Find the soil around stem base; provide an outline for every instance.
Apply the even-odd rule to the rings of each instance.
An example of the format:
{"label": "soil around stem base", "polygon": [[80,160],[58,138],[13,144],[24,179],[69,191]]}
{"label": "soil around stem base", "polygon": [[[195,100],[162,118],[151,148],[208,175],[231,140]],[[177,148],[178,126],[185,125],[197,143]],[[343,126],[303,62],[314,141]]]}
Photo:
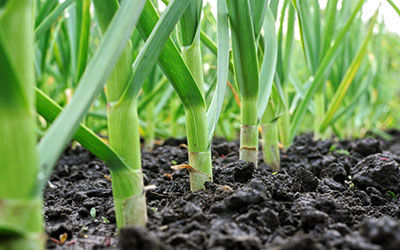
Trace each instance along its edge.
{"label": "soil around stem base", "polygon": [[190,192],[189,174],[187,169],[171,170],[171,165],[188,163],[187,150],[179,145],[186,141],[169,139],[161,146],[156,146],[152,152],[142,152],[142,161],[145,185],[155,185],[155,189],[149,189],[146,194],[149,222],[147,227],[132,227],[122,230],[120,240],[116,230],[109,171],[104,164],[81,147],[67,149],[55,169],[46,190],[44,211],[47,234],[54,239],[65,233],[69,236],[63,245],[48,239],[47,248],[52,249],[140,249],[147,247],[154,249],[400,249],[400,179],[396,178],[400,173],[400,131],[391,131],[394,140],[388,141],[374,138],[338,141],[334,140],[313,140],[309,133],[296,138],[293,144],[285,153],[281,153],[281,169],[277,174],[264,164],[260,153],[258,169],[252,164],[238,160],[239,142],[229,142],[219,139],[214,140],[212,151],[214,183],[207,183],[204,191]]}

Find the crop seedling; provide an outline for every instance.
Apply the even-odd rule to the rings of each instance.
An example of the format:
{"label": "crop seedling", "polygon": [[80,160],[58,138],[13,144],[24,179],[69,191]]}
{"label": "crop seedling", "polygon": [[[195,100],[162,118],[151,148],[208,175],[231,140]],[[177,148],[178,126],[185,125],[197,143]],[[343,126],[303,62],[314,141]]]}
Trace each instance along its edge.
{"label": "crop seedling", "polygon": [[108,224],[111,222],[105,217],[103,216],[101,217],[104,223]]}
{"label": "crop seedling", "polygon": [[90,211],[90,214],[92,218],[96,218],[96,210],[93,206]]}
{"label": "crop seedling", "polygon": [[[156,149],[168,138],[188,139],[179,143],[179,147],[187,152],[187,162],[174,156],[162,160],[174,170],[189,172],[191,191],[205,190],[207,182],[213,182],[213,151],[213,139],[220,136],[229,141],[239,138],[238,158],[257,167],[264,164],[271,168],[274,178],[280,178],[281,152],[286,152],[299,133],[312,132],[315,138],[363,136],[370,131],[388,140],[391,136],[384,130],[399,124],[399,108],[397,79],[400,40],[396,34],[388,32],[379,15],[379,9],[365,20],[363,12],[366,0],[348,1],[328,0],[324,6],[317,0],[222,0],[214,1],[192,0],[66,0],[62,1],[38,0],[0,0],[0,249],[43,249],[45,245],[42,210],[44,187],[59,188],[48,181],[53,169],[69,142],[75,141],[105,163],[111,174],[101,175],[106,184],[111,182],[117,228],[134,225],[147,226],[146,192],[158,188],[143,175],[141,152]],[[113,219],[91,205],[88,217],[105,224],[111,224]],[[340,144],[332,144],[327,153],[350,155],[352,150],[338,149]],[[387,5],[400,16],[400,11],[395,1],[387,0]],[[165,180],[176,181],[174,173],[159,173]],[[69,235],[51,239],[63,245]],[[232,156],[231,152],[223,152],[220,156],[224,159]],[[224,184],[221,188],[230,192],[233,188]],[[351,188],[357,188],[353,182],[344,182]],[[260,138],[263,158],[259,158]],[[395,197],[394,191],[386,191],[389,196]]]}

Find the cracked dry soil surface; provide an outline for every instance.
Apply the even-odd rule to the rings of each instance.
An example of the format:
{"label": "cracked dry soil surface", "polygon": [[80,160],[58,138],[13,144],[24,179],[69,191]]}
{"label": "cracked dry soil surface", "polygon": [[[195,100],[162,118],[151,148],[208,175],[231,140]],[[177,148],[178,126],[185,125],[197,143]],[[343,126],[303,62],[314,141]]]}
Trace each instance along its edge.
{"label": "cracked dry soil surface", "polygon": [[[259,166],[256,170],[253,165],[238,160],[239,143],[216,139],[212,148],[214,183],[207,183],[206,190],[191,193],[189,189],[189,179],[187,170],[172,171],[171,165],[187,163],[187,150],[181,146],[184,140],[169,139],[152,151],[141,153],[145,185],[155,184],[156,188],[147,192],[149,222],[146,228],[135,227],[123,228],[118,236],[116,229],[109,172],[105,164],[81,147],[67,149],[59,161],[45,190],[44,212],[46,224],[46,231],[49,236],[47,248],[54,249],[264,249],[400,249],[400,131],[391,131],[393,139],[389,141],[377,138],[338,141],[332,140],[313,140],[309,133],[296,138],[292,146],[281,155],[281,170],[274,174],[259,155]],[[63,245],[55,242],[64,232],[69,236]]]}

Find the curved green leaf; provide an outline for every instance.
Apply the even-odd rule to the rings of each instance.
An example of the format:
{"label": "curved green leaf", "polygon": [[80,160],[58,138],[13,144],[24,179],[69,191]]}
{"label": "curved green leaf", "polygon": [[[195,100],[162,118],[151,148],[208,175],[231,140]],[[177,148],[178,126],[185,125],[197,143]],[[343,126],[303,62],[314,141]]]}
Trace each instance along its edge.
{"label": "curved green leaf", "polygon": [[387,0],[388,2],[396,12],[400,17],[400,10],[398,6],[391,0]]}
{"label": "curved green leaf", "polygon": [[[205,101],[191,73],[185,63],[178,49],[170,37],[165,44],[158,58],[158,64],[171,83],[182,102],[186,107],[197,106],[205,107]],[[142,14],[139,20],[137,27],[144,39],[147,40],[159,19],[157,12],[151,2],[152,1],[147,1]]]}
{"label": "curved green leaf", "polygon": [[[125,168],[128,169],[128,167],[124,161],[120,158],[116,152],[112,149],[99,137],[88,128],[82,124],[80,124],[74,135],[74,139],[80,143],[84,147],[99,158],[105,162],[110,169],[115,170],[121,169]],[[54,121],[57,117],[63,110],[61,107],[48,96],[38,88],[35,88],[36,100],[36,108],[38,113],[50,123]]]}

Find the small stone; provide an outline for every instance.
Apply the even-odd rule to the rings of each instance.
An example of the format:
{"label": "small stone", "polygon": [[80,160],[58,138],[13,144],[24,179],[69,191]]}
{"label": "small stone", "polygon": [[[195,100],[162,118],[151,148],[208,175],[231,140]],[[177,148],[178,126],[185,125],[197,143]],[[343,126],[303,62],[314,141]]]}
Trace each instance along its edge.
{"label": "small stone", "polygon": [[230,186],[226,185],[221,185],[223,186],[218,186],[218,188],[216,190],[220,192],[229,192],[227,193],[233,192],[233,190]]}

